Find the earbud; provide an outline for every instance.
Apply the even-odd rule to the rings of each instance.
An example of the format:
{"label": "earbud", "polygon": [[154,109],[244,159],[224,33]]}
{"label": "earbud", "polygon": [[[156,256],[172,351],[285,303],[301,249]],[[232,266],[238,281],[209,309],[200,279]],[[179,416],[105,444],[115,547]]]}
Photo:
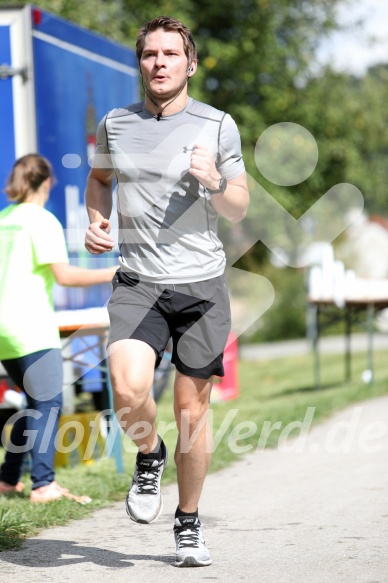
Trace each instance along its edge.
{"label": "earbud", "polygon": [[187,72],[188,74],[193,72],[193,68],[191,65],[187,70]]}

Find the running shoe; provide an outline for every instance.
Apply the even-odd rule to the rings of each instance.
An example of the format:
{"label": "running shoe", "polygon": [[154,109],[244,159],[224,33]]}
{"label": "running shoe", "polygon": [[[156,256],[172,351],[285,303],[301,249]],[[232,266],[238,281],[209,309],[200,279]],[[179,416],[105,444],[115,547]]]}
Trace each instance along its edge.
{"label": "running shoe", "polygon": [[166,465],[168,456],[166,447],[163,441],[161,441],[162,458],[161,462],[153,457],[137,457],[135,470],[131,486],[126,499],[126,511],[130,518],[136,522],[143,523],[151,523],[157,520],[162,510],[163,502],[160,487],[160,483],[163,472]]}
{"label": "running shoe", "polygon": [[198,518],[194,516],[176,517],[174,528],[174,533],[176,545],[176,559],[175,566],[180,567],[198,567],[211,565],[212,561],[204,539],[203,530],[200,522]]}

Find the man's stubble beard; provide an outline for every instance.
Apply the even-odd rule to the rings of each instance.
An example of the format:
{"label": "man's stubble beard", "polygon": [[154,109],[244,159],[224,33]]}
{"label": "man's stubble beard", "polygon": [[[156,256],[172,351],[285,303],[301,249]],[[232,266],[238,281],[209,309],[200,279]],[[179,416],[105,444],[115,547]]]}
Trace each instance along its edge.
{"label": "man's stubble beard", "polygon": [[171,100],[175,97],[178,97],[184,88],[187,83],[188,79],[185,79],[183,83],[173,90],[168,91],[167,93],[159,94],[153,91],[149,85],[144,84],[145,89],[147,94],[153,98],[160,106],[167,102]]}

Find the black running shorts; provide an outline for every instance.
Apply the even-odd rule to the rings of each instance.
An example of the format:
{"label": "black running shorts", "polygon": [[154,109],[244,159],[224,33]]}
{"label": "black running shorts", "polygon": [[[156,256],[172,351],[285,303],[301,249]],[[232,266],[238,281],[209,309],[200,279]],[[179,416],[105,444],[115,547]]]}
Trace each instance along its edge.
{"label": "black running shorts", "polygon": [[171,336],[173,343],[172,361],[179,372],[188,376],[206,379],[213,375],[224,376],[224,371],[222,362],[223,352],[230,330],[230,309],[229,296],[224,275],[204,281],[184,284],[158,284],[140,281],[138,277],[118,270],[113,278],[113,292],[108,305],[110,321],[110,329],[108,345],[122,339],[137,339],[145,342],[153,348],[156,354],[156,367],[158,366]]}

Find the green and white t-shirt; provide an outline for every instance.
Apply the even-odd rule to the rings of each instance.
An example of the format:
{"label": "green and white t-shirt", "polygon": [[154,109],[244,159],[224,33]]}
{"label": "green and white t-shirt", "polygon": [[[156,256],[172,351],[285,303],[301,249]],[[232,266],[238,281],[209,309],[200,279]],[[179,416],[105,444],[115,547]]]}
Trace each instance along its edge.
{"label": "green and white t-shirt", "polygon": [[16,358],[44,349],[61,347],[58,329],[54,316],[52,297],[52,291],[54,280],[50,264],[68,262],[68,255],[62,226],[52,213],[33,203],[23,203],[14,205],[10,205],[0,212],[0,360]]}

